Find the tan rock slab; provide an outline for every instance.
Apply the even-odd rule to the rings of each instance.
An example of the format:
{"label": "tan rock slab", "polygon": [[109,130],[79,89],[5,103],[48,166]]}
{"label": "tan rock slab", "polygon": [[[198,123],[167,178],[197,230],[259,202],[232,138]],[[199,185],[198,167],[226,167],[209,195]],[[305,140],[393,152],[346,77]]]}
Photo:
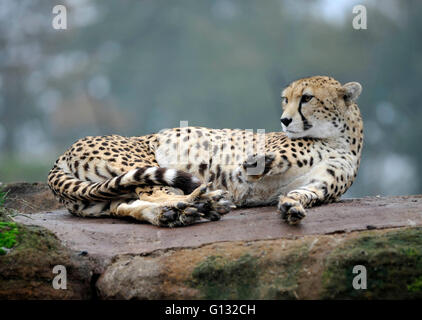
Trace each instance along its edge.
{"label": "tan rock slab", "polygon": [[191,226],[169,229],[120,219],[106,218],[82,218],[76,217],[63,210],[16,216],[15,221],[27,224],[33,224],[47,228],[57,235],[68,248],[80,251],[86,251],[90,254],[109,257],[121,254],[140,254],[149,252],[159,249],[194,247],[216,242],[229,241],[249,241],[298,237],[306,235],[340,233],[370,229],[378,229],[422,225],[422,195],[415,196],[381,197],[370,197],[359,199],[347,199],[340,202],[309,209],[308,215],[300,225],[292,226],[285,224],[281,219],[274,207],[249,208],[236,210],[225,216],[220,221],[212,222],[202,222]]}

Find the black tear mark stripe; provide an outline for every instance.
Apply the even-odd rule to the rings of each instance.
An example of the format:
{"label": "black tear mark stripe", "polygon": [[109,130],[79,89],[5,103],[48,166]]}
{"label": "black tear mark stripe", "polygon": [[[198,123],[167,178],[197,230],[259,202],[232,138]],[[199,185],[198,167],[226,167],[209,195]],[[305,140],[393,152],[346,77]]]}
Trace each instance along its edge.
{"label": "black tear mark stripe", "polygon": [[312,126],[309,122],[304,116],[302,112],[302,101],[303,103],[302,99],[301,99],[299,104],[298,111],[300,115],[303,122],[304,130],[305,131],[311,128],[312,128]]}

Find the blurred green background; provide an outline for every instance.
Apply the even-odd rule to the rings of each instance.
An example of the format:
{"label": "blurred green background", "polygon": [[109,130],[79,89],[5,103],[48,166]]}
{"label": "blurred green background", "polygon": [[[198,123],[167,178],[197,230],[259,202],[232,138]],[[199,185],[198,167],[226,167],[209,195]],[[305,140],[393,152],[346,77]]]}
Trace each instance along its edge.
{"label": "blurred green background", "polygon": [[[177,127],[181,119],[198,126],[280,130],[280,89],[300,76],[329,75],[342,82],[359,81],[364,89],[359,101],[365,124],[365,142],[361,168],[356,181],[346,196],[413,194],[422,192],[421,111],[420,105],[422,73],[422,1],[383,0],[379,1],[231,0],[118,0],[71,0],[58,2],[47,0],[0,0],[0,182],[45,180],[48,171],[58,155],[77,139],[86,135],[118,134],[125,135],[141,135],[169,127]],[[67,30],[55,30],[51,24],[54,17],[52,9],[57,3],[67,6]],[[367,7],[367,30],[353,30],[353,7],[358,3]]]}

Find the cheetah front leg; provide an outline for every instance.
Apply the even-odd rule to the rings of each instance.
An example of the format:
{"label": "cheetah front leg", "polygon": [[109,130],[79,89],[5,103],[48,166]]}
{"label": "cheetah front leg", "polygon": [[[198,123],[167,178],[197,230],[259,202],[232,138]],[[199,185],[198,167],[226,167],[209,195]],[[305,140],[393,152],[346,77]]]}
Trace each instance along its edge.
{"label": "cheetah front leg", "polygon": [[146,221],[157,226],[174,227],[193,224],[202,218],[213,221],[218,220],[225,214],[235,207],[230,201],[223,199],[227,195],[223,190],[208,191],[209,185],[203,185],[195,189],[190,195],[183,195],[167,191],[167,188],[158,187],[150,194],[146,193],[144,188],[140,187],[136,189],[136,193],[139,195],[139,199],[129,203],[124,203],[117,206],[115,210],[117,216],[130,216],[140,221]]}
{"label": "cheetah front leg", "polygon": [[309,208],[316,204],[327,202],[331,199],[327,191],[327,182],[316,182],[307,186],[298,188],[289,192],[285,195],[280,196],[279,201],[277,208],[280,213],[283,220],[289,224],[297,224],[306,216],[306,212],[305,208]]}

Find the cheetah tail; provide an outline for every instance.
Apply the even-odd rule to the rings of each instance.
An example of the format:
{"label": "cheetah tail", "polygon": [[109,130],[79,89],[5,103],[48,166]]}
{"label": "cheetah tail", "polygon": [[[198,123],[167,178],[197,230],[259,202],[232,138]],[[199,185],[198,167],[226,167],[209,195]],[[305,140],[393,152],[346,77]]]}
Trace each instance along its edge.
{"label": "cheetah tail", "polygon": [[50,171],[48,175],[48,184],[53,193],[58,197],[75,201],[79,200],[98,201],[102,201],[124,197],[125,194],[132,193],[137,186],[144,185],[163,185],[181,189],[185,194],[189,194],[196,188],[201,185],[201,181],[196,177],[186,172],[180,170],[157,167],[143,167],[131,170],[126,173],[119,175],[101,182],[93,182],[80,180],[71,173],[56,164]]}

